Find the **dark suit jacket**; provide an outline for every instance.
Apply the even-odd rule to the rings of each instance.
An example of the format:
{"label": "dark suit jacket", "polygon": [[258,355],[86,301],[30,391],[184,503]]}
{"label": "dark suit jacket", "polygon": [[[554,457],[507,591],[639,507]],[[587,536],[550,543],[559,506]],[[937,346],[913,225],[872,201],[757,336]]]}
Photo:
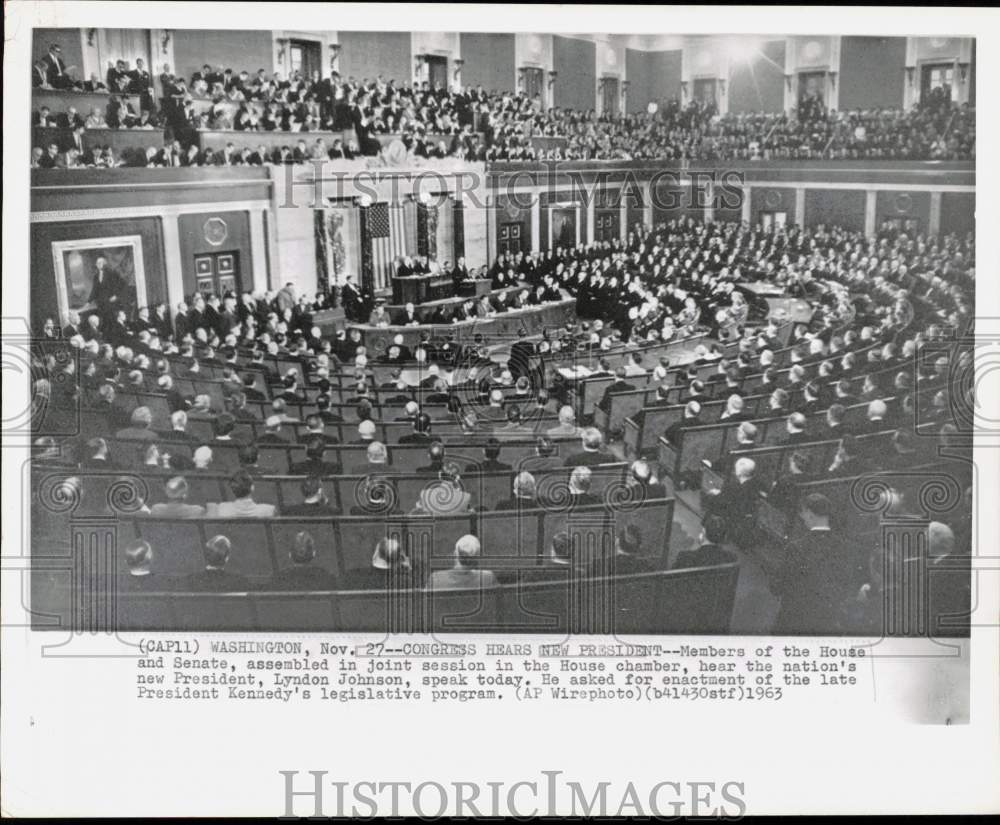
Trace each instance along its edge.
{"label": "dark suit jacket", "polygon": [[473,471],[474,472],[491,473],[508,472],[512,471],[512,466],[508,464],[495,460],[489,459],[483,459]]}
{"label": "dark suit jacket", "polygon": [[829,635],[838,633],[846,605],[865,581],[864,552],[856,543],[843,541],[834,531],[811,531],[789,546],[782,568],[782,575],[776,586],[782,602],[773,632],[778,635]]}
{"label": "dark suit jacket", "polygon": [[419,432],[412,432],[399,437],[399,444],[409,444],[430,443],[435,439],[430,434]]}
{"label": "dark suit jacket", "polygon": [[337,589],[337,582],[333,574],[318,565],[311,564],[295,565],[295,566],[281,570],[263,587],[267,590],[284,591],[320,591]]}
{"label": "dark suit jacket", "polygon": [[283,516],[309,517],[318,517],[339,515],[339,511],[332,504],[309,504],[303,503],[296,504],[283,507],[280,514]]}
{"label": "dark suit jacket", "polygon": [[295,462],[290,464],[289,475],[308,475],[327,476],[340,474],[342,470],[341,465],[316,459],[308,459],[301,462]]}
{"label": "dark suit jacket", "polygon": [[602,410],[609,411],[611,402],[611,394],[635,390],[635,386],[624,381],[617,380],[606,388],[599,405]]}
{"label": "dark suit jacket", "polygon": [[586,466],[591,466],[601,464],[615,463],[619,461],[617,457],[609,452],[601,451],[584,451],[567,456],[563,465],[567,467]]}
{"label": "dark suit jacket", "polygon": [[187,590],[193,592],[238,592],[250,590],[249,581],[241,575],[226,570],[206,569],[188,577],[186,585]]}
{"label": "dark suit jacket", "polygon": [[725,564],[735,560],[735,556],[714,543],[706,543],[693,550],[685,551],[679,553],[671,569],[703,567]]}

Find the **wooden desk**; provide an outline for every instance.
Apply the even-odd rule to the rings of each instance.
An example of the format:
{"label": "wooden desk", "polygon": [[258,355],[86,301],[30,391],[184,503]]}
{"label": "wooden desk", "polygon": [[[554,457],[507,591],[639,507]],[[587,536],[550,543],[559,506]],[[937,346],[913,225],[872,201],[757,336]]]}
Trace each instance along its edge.
{"label": "wooden desk", "polygon": [[427,324],[415,326],[399,326],[373,327],[366,324],[350,324],[349,329],[358,329],[362,334],[364,344],[369,350],[371,358],[387,350],[395,335],[402,334],[406,346],[412,348],[419,344],[421,335],[427,333],[433,338],[443,339],[452,336],[459,342],[472,340],[475,335],[482,334],[491,344],[517,341],[523,329],[529,336],[539,334],[546,328],[560,328],[576,320],[576,298],[564,298],[563,300],[519,310],[511,310],[492,317],[441,325]]}
{"label": "wooden desk", "polygon": [[403,277],[392,275],[393,301],[396,305],[405,305],[409,303],[420,305],[428,302],[451,297],[453,288],[451,278],[440,273],[429,273]]}

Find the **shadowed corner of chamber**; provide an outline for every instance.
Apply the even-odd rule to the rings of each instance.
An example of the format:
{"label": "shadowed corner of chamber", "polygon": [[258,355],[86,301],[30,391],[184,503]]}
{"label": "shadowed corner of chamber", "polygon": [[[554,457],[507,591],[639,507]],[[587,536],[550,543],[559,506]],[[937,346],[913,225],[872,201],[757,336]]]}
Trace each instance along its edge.
{"label": "shadowed corner of chamber", "polygon": [[[874,658],[952,658],[960,655],[973,626],[996,626],[996,619],[978,614],[983,571],[998,569],[997,559],[980,556],[976,542],[974,468],[970,462],[939,462],[922,470],[886,472],[859,478],[851,487],[846,516],[854,523],[860,543],[856,574],[860,586],[845,599],[843,613],[845,629],[876,637],[868,655]],[[909,640],[905,649],[895,642],[899,639]]]}
{"label": "shadowed corner of chamber", "polygon": [[66,341],[31,334],[30,320],[22,316],[17,317],[5,316],[2,320],[2,333],[0,337],[0,361],[3,377],[3,405],[2,434],[5,447],[22,446],[30,440],[45,438],[48,444],[53,438],[77,436],[80,432],[80,351]]}

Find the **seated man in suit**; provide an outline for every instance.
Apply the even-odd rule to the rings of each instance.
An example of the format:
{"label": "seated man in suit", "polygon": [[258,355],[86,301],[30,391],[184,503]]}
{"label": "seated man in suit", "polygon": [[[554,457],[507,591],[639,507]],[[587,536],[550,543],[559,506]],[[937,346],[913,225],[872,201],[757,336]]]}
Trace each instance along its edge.
{"label": "seated man in suit", "polygon": [[347,587],[356,590],[374,590],[389,591],[422,586],[422,577],[417,565],[407,556],[398,538],[382,537],[376,544],[370,567],[349,573],[347,579]]}
{"label": "seated man in suit", "polygon": [[287,505],[283,508],[282,515],[304,517],[332,516],[337,515],[339,511],[330,503],[322,484],[321,478],[316,475],[311,475],[302,480],[300,487],[303,499],[300,504]]}
{"label": "seated man in suit", "polygon": [[276,508],[273,504],[258,503],[254,501],[253,496],[254,484],[251,475],[244,470],[238,470],[230,478],[230,487],[234,500],[230,502],[209,503],[208,508],[208,516],[218,518],[240,518],[247,517],[270,518],[276,516]]}
{"label": "seated man in suit", "polygon": [[154,504],[150,509],[150,515],[157,517],[165,517],[186,519],[189,518],[197,518],[205,515],[205,507],[195,504],[188,504],[189,486],[184,476],[175,476],[168,479],[163,486],[167,502]]}
{"label": "seated man in suit", "polygon": [[470,493],[463,489],[458,465],[453,462],[446,462],[437,479],[429,483],[420,493],[419,498],[410,514],[422,516],[444,516],[473,512]]}
{"label": "seated man in suit", "polygon": [[368,321],[369,326],[385,327],[392,323],[392,319],[389,313],[386,309],[384,301],[379,301],[370,314]]}
{"label": "seated man in suit", "polygon": [[[404,307],[403,311],[394,319],[395,325],[415,326],[421,323],[420,318],[416,312],[415,307],[413,303],[407,303]],[[402,338],[401,335],[396,337]]]}
{"label": "seated man in suit", "polygon": [[888,405],[881,399],[871,400],[868,406],[865,420],[853,428],[853,435],[863,435],[880,432],[891,429],[891,423],[887,421],[888,409]]}
{"label": "seated man in suit", "polygon": [[628,524],[615,533],[615,550],[613,554],[595,559],[591,566],[591,574],[595,576],[620,576],[651,572],[657,569],[657,561],[642,556],[642,548],[643,536],[638,526],[634,524]]}
{"label": "seated man in suit", "polygon": [[733,394],[728,397],[725,410],[721,414],[719,420],[722,421],[736,422],[749,420],[751,417],[745,410],[745,403],[743,397],[737,394]]}
{"label": "seated man in suit", "polygon": [[223,535],[217,535],[210,538],[203,548],[205,570],[188,577],[185,590],[192,592],[241,592],[250,590],[249,581],[241,575],[225,570],[233,549],[229,538]]}
{"label": "seated man in suit", "polygon": [[411,444],[430,443],[433,439],[430,433],[431,425],[430,417],[425,413],[421,413],[413,420],[413,432],[403,435],[399,440],[399,444]]}
{"label": "seated man in suit", "polygon": [[814,464],[809,454],[803,451],[795,450],[788,457],[787,471],[776,479],[767,495],[768,500],[771,505],[791,516],[797,511],[799,496],[799,487],[803,484],[816,480],[816,476],[813,470]]}
{"label": "seated man in suit", "polygon": [[[648,461],[640,459],[633,462],[630,467],[626,483],[631,493],[631,500],[637,502],[663,499],[673,495],[673,486],[669,479],[665,482],[657,479],[653,472],[653,468]],[[668,495],[668,484],[671,490]]]}
{"label": "seated man in suit", "polygon": [[499,440],[495,437],[489,439],[483,449],[484,453],[484,460],[480,461],[477,469],[478,472],[489,473],[510,472],[512,469],[511,465],[499,461],[502,446]]}
{"label": "seated man in suit", "polygon": [[315,563],[317,553],[313,536],[307,531],[300,531],[295,534],[292,547],[288,551],[292,564],[276,573],[266,586],[266,590],[281,591],[331,591],[336,589],[337,585],[336,579],[330,571]]}
{"label": "seated man in suit", "polygon": [[494,426],[494,430],[495,436],[499,439],[509,440],[530,439],[534,434],[533,430],[522,422],[521,408],[516,404],[511,404],[507,409],[507,423],[501,426]]}
{"label": "seated man in suit", "polygon": [[479,539],[471,535],[464,535],[455,544],[455,564],[451,569],[434,571],[430,577],[429,586],[432,590],[471,589],[481,590],[495,587],[498,583],[492,571],[482,570],[478,567],[481,550]]}
{"label": "seated man in suit", "polygon": [[750,546],[756,539],[755,515],[759,499],[760,487],[755,477],[757,464],[750,458],[742,457],[735,462],[732,474],[727,478],[719,492],[703,497],[703,511],[708,515],[718,515],[726,521],[728,532],[735,537],[738,545],[742,547]]}
{"label": "seated man in suit", "polygon": [[589,466],[614,463],[619,460],[615,455],[603,449],[603,436],[598,429],[590,427],[583,430],[581,439],[582,451],[567,456],[564,463],[566,467]]}
{"label": "seated man in suit", "polygon": [[[670,387],[664,384],[657,387],[656,394],[653,400],[646,403],[644,407],[636,412],[632,416],[633,420],[638,424],[643,424],[645,417],[645,411],[652,409],[661,409],[670,406],[669,397]],[[610,406],[606,411],[610,411]]]}
{"label": "seated man in suit", "polygon": [[679,446],[682,429],[683,430],[700,424],[701,403],[695,400],[687,402],[681,419],[676,421],[667,428],[664,433],[664,437],[669,443],[675,447]]}
{"label": "seated man in suit", "polygon": [[555,445],[549,436],[537,436],[534,455],[522,459],[518,469],[536,474],[561,467],[563,462],[556,453]]}
{"label": "seated man in suit", "polygon": [[305,433],[301,434],[299,438],[300,443],[309,441],[314,438],[319,438],[329,445],[335,445],[339,444],[339,439],[335,436],[330,434],[325,431],[325,423],[318,413],[307,415],[306,422],[307,429]]}
{"label": "seated man in suit", "polygon": [[124,439],[148,441],[154,441],[158,440],[157,434],[151,429],[152,421],[152,413],[148,406],[139,406],[131,413],[129,426],[118,431],[115,435],[115,439]]}
{"label": "seated man in suit", "polygon": [[305,453],[305,460],[298,462],[291,462],[289,468],[289,475],[312,475],[322,477],[340,474],[342,470],[339,463],[324,461],[323,456],[329,444],[323,438],[313,435],[306,444]]}
{"label": "seated man in suit", "polygon": [[724,550],[722,546],[726,539],[726,523],[723,518],[716,515],[707,515],[703,521],[701,534],[699,540],[700,544],[697,548],[680,552],[672,565],[672,569],[694,568],[714,566],[728,563],[736,559],[735,555]]}
{"label": "seated man in suit", "polygon": [[807,431],[807,421],[805,415],[800,412],[793,412],[786,420],[785,432],[784,436],[779,443],[785,445],[796,445],[808,442],[814,440]]}
{"label": "seated man in suit", "polygon": [[877,469],[871,459],[866,456],[863,449],[851,435],[844,435],[833,461],[827,471],[826,477],[830,478],[862,475],[873,472]]}
{"label": "seated man in suit", "polygon": [[401,513],[398,490],[394,479],[383,473],[374,472],[367,475],[356,484],[353,491],[354,504],[350,506],[349,513],[353,516],[382,516]]}
{"label": "seated man in suit", "polygon": [[432,474],[437,475],[442,471],[445,457],[445,448],[443,443],[439,441],[433,441],[428,448],[428,454],[429,464],[415,469],[418,474]]}
{"label": "seated man in suit", "polygon": [[106,440],[100,437],[96,437],[88,440],[84,446],[85,451],[80,461],[81,468],[96,469],[120,469],[119,464],[110,457],[110,451]]}
{"label": "seated man in suit", "polygon": [[536,497],[536,479],[530,472],[522,471],[515,476],[512,487],[512,497],[498,502],[493,509],[500,510],[530,509],[539,506]]}
{"label": "seated man in suit", "polygon": [[531,583],[551,581],[568,581],[584,577],[586,571],[574,560],[572,543],[569,533],[561,530],[552,536],[549,551],[540,566],[510,570],[498,575],[501,584],[517,581],[523,583]]}
{"label": "seated man in suit", "polygon": [[776,635],[823,635],[840,633],[846,604],[857,594],[867,578],[864,554],[854,543],[845,541],[830,525],[831,503],[827,497],[819,494],[805,496],[799,507],[799,514],[805,533],[788,547],[780,578],[775,585],[776,594],[781,597],[781,606],[773,631]]}
{"label": "seated man in suit", "polygon": [[257,444],[261,446],[287,446],[292,442],[284,436],[281,417],[277,415],[271,415],[265,421],[265,432],[257,436]]}
{"label": "seated man in suit", "polygon": [[125,573],[117,577],[119,587],[122,592],[131,593],[137,593],[160,592],[171,589],[173,583],[166,577],[156,575],[152,569],[154,555],[151,545],[143,539],[136,539],[126,545],[123,552],[125,563],[127,569]]}
{"label": "seated man in suit", "polygon": [[610,412],[611,404],[611,396],[616,393],[632,391],[636,389],[635,385],[629,383],[625,380],[627,375],[626,371],[623,367],[619,367],[615,373],[615,381],[606,388],[598,405],[605,413]]}
{"label": "seated man in suit", "polygon": [[367,418],[360,421],[357,428],[357,433],[358,437],[349,443],[355,445],[367,445],[375,440],[377,429],[375,422]]}
{"label": "seated man in suit", "polygon": [[[568,505],[568,509],[574,509],[598,504],[602,501],[590,492],[592,481],[592,472],[588,466],[576,466],[570,473],[568,484],[568,493],[564,498],[564,504]],[[543,500],[542,507],[547,504]]]}

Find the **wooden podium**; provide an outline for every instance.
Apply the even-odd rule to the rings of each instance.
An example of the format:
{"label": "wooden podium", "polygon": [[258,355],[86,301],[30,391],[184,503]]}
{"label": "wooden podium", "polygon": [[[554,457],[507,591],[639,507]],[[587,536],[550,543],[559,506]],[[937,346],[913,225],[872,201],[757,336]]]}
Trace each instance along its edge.
{"label": "wooden podium", "polygon": [[450,277],[437,274],[424,274],[404,277],[392,276],[393,304],[404,304],[411,303],[418,305],[430,301],[452,296],[452,282]]}

